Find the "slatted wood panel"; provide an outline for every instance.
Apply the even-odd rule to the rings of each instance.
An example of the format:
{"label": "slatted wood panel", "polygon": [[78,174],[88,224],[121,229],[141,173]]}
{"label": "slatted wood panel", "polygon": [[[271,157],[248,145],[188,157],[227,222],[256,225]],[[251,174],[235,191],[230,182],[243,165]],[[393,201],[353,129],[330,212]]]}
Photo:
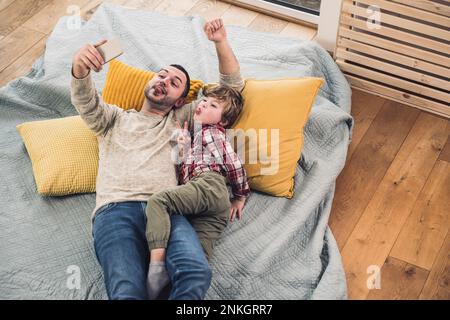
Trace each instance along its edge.
{"label": "slatted wood panel", "polygon": [[335,55],[336,61],[353,87],[368,92],[446,117],[450,119],[450,1],[425,0],[417,1],[385,0],[343,0],[342,11]]}

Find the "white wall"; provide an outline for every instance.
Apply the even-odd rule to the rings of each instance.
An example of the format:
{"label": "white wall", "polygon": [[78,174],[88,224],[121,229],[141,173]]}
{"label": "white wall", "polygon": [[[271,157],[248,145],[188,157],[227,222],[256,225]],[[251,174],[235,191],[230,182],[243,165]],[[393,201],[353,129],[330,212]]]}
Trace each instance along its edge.
{"label": "white wall", "polygon": [[333,52],[336,46],[337,34],[339,24],[342,2],[342,0],[322,0],[321,3],[320,15],[318,25],[318,32],[315,40],[323,46],[327,50]]}

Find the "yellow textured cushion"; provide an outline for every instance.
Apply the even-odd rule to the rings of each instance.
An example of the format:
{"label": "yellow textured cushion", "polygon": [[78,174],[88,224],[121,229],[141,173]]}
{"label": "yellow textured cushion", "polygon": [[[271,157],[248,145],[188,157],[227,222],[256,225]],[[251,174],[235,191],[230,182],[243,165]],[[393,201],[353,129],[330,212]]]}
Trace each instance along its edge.
{"label": "yellow textured cushion", "polygon": [[[104,88],[102,93],[102,97],[104,101],[110,104],[114,104],[126,110],[133,109],[140,110],[144,101],[144,89],[149,80],[155,75],[155,72],[142,70],[128,65],[117,60],[112,60],[110,63]],[[188,94],[186,104],[196,99],[199,91],[203,86],[203,82],[200,80],[190,80],[190,90]]]}
{"label": "yellow textured cushion", "polygon": [[17,128],[24,142],[31,160],[37,187],[39,194],[57,196],[78,193],[95,192],[95,186],[98,169],[98,145],[96,137],[79,116],[65,118],[21,123]]}
{"label": "yellow textured cushion", "polygon": [[[242,158],[245,153],[244,166],[248,174],[250,187],[255,190],[261,191],[272,195],[292,198],[294,191],[294,177],[297,165],[303,147],[304,135],[303,131],[317,93],[324,80],[320,78],[306,77],[308,78],[293,78],[277,80],[247,80],[243,93],[245,100],[243,111],[233,127],[235,130],[242,129],[246,136],[245,145],[245,152],[239,154]],[[241,137],[237,145],[238,151],[242,149],[244,141]],[[257,139],[258,143],[251,143]],[[265,160],[264,154],[268,156]]]}

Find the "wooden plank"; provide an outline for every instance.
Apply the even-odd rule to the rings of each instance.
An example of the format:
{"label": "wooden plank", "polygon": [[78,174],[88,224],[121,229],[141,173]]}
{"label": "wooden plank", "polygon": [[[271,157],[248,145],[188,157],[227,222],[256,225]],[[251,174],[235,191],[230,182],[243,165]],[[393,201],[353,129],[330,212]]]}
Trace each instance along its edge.
{"label": "wooden plank", "polygon": [[165,14],[171,16],[182,16],[186,14],[190,9],[192,9],[199,0],[164,0],[155,7],[155,11],[157,11]]}
{"label": "wooden plank", "polygon": [[0,35],[6,36],[12,32],[20,26],[31,17],[37,13],[45,7],[52,0],[17,0],[0,12]]}
{"label": "wooden plank", "polygon": [[384,84],[390,85],[395,87],[416,93],[428,97],[432,97],[436,99],[439,99],[445,103],[450,103],[450,95],[438,90],[434,89],[405,80],[383,73],[378,72],[344,62],[339,59],[335,61],[339,66],[342,71],[361,76],[365,78],[380,82]]}
{"label": "wooden plank", "polygon": [[[336,57],[347,61],[351,61],[377,70],[410,80],[422,83],[429,86],[432,86],[438,89],[447,90],[450,86],[450,82],[448,81],[419,72],[407,69],[407,68],[397,66],[393,64],[385,62],[353,52],[347,51],[343,48],[337,48]],[[450,94],[443,92],[436,92],[435,98],[444,101],[448,101],[450,104]]]}
{"label": "wooden plank", "polygon": [[199,15],[203,17],[207,21],[219,18],[229,9],[231,5],[227,3],[217,1],[205,0],[201,0],[195,4],[185,15],[188,16],[195,15]]}
{"label": "wooden plank", "polygon": [[98,7],[99,6],[100,6],[103,1],[104,0],[90,0],[89,2],[84,5],[81,9],[81,11],[80,15],[83,20],[89,20],[90,18],[94,13]]}
{"label": "wooden plank", "polygon": [[20,26],[7,36],[0,41],[0,72],[2,71],[21,56],[21,55],[27,51],[46,35],[45,34]]}
{"label": "wooden plank", "polygon": [[423,110],[446,118],[450,118],[450,107],[446,105],[439,103],[435,102],[431,100],[416,96],[412,94],[403,92],[399,90],[393,89],[386,86],[374,83],[367,80],[361,79],[358,77],[345,74],[347,80],[351,83],[352,87],[376,95]]}
{"label": "wooden plank", "polygon": [[60,17],[67,15],[71,15],[75,13],[67,11],[70,6],[77,6],[80,8],[89,2],[89,0],[52,0],[49,4],[36,14],[25,22],[23,25],[24,26],[30,29],[38,31],[46,34],[50,34]]}
{"label": "wooden plank", "polygon": [[449,162],[450,164],[450,135],[447,139],[447,142],[439,157],[439,160]]}
{"label": "wooden plank", "polygon": [[266,15],[262,14],[258,14],[258,15],[252,22],[249,26],[250,29],[261,32],[279,33],[288,25],[287,21],[276,18]]}
{"label": "wooden plank", "polygon": [[366,284],[367,278],[367,268],[372,265],[381,266],[389,255],[394,243],[412,210],[413,206],[429,175],[438,157],[447,137],[448,127],[448,121],[426,113],[421,113],[378,187],[350,236],[342,251],[342,256],[347,276],[350,299],[364,299],[370,294]]}
{"label": "wooden plank", "polygon": [[279,34],[283,36],[288,36],[306,40],[312,40],[315,36],[317,33],[317,29],[309,26],[297,24],[290,22],[287,25]]}
{"label": "wooden plank", "polygon": [[420,36],[407,32],[391,28],[385,25],[379,29],[374,28],[369,30],[365,21],[350,17],[349,15],[343,14],[341,17],[341,25],[347,25],[355,27],[369,32],[375,34],[385,37],[391,38],[395,41],[401,40],[401,41],[414,45],[422,47],[424,49],[433,50],[439,53],[442,53],[443,56],[450,54],[450,50],[448,45],[442,42],[437,41]]}
{"label": "wooden plank", "polygon": [[[418,22],[406,19],[383,12],[381,22],[384,30],[385,24],[396,26],[412,31],[444,40],[449,41],[450,39],[450,32],[444,29],[439,28]],[[343,11],[363,18],[370,19],[372,13],[369,12],[364,8],[351,4],[347,2],[343,2]]]}
{"label": "wooden plank", "polygon": [[405,16],[411,17],[428,22],[433,22],[433,24],[437,24],[442,26],[447,29],[450,28],[450,20],[446,17],[430,12],[422,10],[412,7],[394,3],[389,1],[383,0],[358,0],[358,3],[363,3],[369,6],[377,6],[382,9],[401,14]]}
{"label": "wooden plank", "polygon": [[[114,3],[115,4],[125,6],[124,4],[128,1],[124,0],[90,0],[85,4],[81,7],[81,11],[80,16],[81,16],[83,20],[89,20],[91,17],[95,12],[100,5],[104,2]],[[148,3],[148,5],[150,5],[155,2],[153,1],[155,0],[150,0],[144,3]],[[143,3],[145,2],[140,1]],[[163,0],[158,0],[161,1]]]}
{"label": "wooden plank", "polygon": [[[355,41],[343,38],[338,39],[338,46],[343,49],[346,48],[353,50],[379,58],[386,60],[412,68],[425,71],[443,77],[450,78],[450,68],[443,67],[424,61],[420,59],[408,57],[403,54],[399,54],[383,49],[368,45]],[[450,83],[447,81],[444,89],[450,88]]]}
{"label": "wooden plank", "polygon": [[378,96],[371,94],[365,92],[360,90],[352,90],[352,103],[351,114],[354,119],[354,123],[352,141],[348,149],[347,156],[347,163],[349,162],[357,147],[370,127],[373,121],[382,107],[386,100]]}
{"label": "wooden plank", "polygon": [[413,7],[421,9],[427,11],[450,17],[450,8],[448,5],[441,3],[431,1],[417,0],[389,0],[391,1],[404,4]]}
{"label": "wooden plank", "polygon": [[450,300],[450,237],[450,233],[448,233],[445,240],[444,244],[441,249],[438,255],[438,258],[434,264],[422,291],[419,299]]}
{"label": "wooden plank", "polygon": [[381,289],[371,289],[367,299],[370,300],[414,300],[418,299],[429,273],[428,271],[394,258],[388,257],[380,271]]}
{"label": "wooden plank", "polygon": [[[401,231],[391,252],[390,256],[407,262],[428,270],[431,270],[433,264],[449,230],[450,226],[450,163],[438,160],[415,204],[414,208]],[[439,145],[434,148],[440,148]],[[448,126],[450,130],[450,123]]]}
{"label": "wooden plank", "polygon": [[233,25],[245,27],[247,26],[257,17],[258,13],[250,10],[246,9],[233,5],[232,5],[221,17],[226,25]]}
{"label": "wooden plank", "polygon": [[[5,9],[15,1],[16,0],[0,0],[0,11],[4,10]],[[5,37],[2,35],[0,35],[0,41]]]}
{"label": "wooden plank", "polygon": [[33,63],[44,53],[47,36],[45,36],[40,40],[30,49],[18,58],[15,62],[11,64],[0,73],[0,86],[4,86],[6,84],[10,81],[29,72],[31,68]]}
{"label": "wooden plank", "polygon": [[15,1],[16,0],[0,0],[0,11],[1,11],[5,9]]}
{"label": "wooden plank", "polygon": [[351,30],[348,30],[349,26],[343,25],[339,29],[339,34],[340,38],[344,38],[343,37],[356,40],[360,42],[385,49],[390,51],[399,53],[405,56],[408,56],[427,61],[434,64],[443,66],[450,69],[450,58],[440,55],[424,50],[419,49],[405,44],[398,43],[398,41],[392,40],[383,39],[379,37],[364,33]]}
{"label": "wooden plank", "polygon": [[343,248],[347,240],[379,185],[406,137],[416,121],[420,111],[391,101],[386,101],[355,150],[351,159],[339,176],[336,183],[336,189],[329,224],[340,248]]}

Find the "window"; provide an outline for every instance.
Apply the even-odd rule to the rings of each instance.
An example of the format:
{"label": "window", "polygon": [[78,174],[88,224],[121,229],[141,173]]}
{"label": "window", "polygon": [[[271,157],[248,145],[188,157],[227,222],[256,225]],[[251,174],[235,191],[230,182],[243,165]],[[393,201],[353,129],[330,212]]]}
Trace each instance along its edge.
{"label": "window", "polygon": [[[239,4],[247,5],[251,7],[255,7],[269,14],[272,13],[312,24],[317,25],[318,23],[320,7],[320,3],[325,0],[237,0],[235,1],[230,1],[230,2]],[[327,0],[330,1],[335,1],[333,0]]]}
{"label": "window", "polygon": [[307,12],[312,14],[319,15],[320,9],[321,0],[265,0],[263,1],[269,2],[283,6],[284,6],[297,10]]}
{"label": "window", "polygon": [[232,1],[225,1],[235,4],[256,8],[267,14],[274,14],[279,17],[285,17],[292,20],[317,26],[317,35],[314,39],[329,51],[334,51],[336,41],[342,2],[344,0],[234,0]]}

